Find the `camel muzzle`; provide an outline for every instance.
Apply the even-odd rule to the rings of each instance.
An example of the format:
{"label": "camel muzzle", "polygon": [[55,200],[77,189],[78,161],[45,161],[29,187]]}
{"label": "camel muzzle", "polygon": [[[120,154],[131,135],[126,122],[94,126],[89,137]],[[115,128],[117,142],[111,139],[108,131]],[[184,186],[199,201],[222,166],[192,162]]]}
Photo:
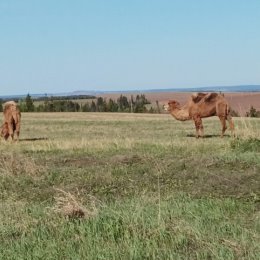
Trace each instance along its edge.
{"label": "camel muzzle", "polygon": [[164,112],[165,111],[169,111],[169,105],[167,104],[168,105],[163,105]]}

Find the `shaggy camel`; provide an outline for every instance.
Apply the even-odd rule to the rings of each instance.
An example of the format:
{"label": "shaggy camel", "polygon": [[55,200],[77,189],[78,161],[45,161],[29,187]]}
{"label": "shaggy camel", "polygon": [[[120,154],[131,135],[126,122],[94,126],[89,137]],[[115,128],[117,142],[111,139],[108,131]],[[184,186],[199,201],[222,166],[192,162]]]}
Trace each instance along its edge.
{"label": "shaggy camel", "polygon": [[3,104],[4,122],[1,128],[1,136],[4,137],[4,138],[6,141],[10,135],[13,141],[14,138],[14,134],[16,134],[18,141],[20,132],[21,115],[20,111],[17,105],[14,101],[9,101]]}
{"label": "shaggy camel", "polygon": [[232,118],[230,114],[230,109],[228,103],[223,94],[213,93],[198,93],[192,95],[188,103],[182,106],[176,100],[171,100],[168,102],[168,106],[165,106],[165,110],[168,110],[175,119],[180,121],[193,120],[195,124],[196,132],[197,139],[199,136],[203,137],[204,133],[203,129],[202,118],[214,116],[218,116],[222,125],[222,131],[221,136],[222,138],[227,128],[226,125],[226,120],[228,120],[232,134],[234,134],[234,124]]}

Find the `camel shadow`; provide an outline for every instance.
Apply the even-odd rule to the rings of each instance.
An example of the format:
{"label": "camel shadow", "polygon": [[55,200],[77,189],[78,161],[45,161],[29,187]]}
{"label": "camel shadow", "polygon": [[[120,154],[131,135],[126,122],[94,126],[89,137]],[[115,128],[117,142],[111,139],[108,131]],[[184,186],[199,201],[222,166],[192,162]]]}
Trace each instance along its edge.
{"label": "camel shadow", "polygon": [[[206,138],[214,138],[219,137],[221,136],[216,134],[212,134],[210,135],[205,135],[202,137],[203,139]],[[187,134],[186,137],[191,137],[196,138],[196,135],[194,134]],[[228,135],[224,135],[223,138],[228,137],[230,136]]]}
{"label": "camel shadow", "polygon": [[31,142],[35,141],[48,140],[50,139],[45,137],[40,137],[38,138],[27,138],[19,139],[19,142],[28,141],[33,141]]}

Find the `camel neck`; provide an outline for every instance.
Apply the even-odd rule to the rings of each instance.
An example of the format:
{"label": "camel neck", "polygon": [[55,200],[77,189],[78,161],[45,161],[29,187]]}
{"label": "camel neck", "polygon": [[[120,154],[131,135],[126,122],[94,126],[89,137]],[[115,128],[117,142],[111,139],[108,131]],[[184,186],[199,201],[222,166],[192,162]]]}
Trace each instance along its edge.
{"label": "camel neck", "polygon": [[181,121],[185,121],[190,120],[190,118],[188,110],[183,108],[175,108],[175,109],[170,111],[170,114],[177,120]]}

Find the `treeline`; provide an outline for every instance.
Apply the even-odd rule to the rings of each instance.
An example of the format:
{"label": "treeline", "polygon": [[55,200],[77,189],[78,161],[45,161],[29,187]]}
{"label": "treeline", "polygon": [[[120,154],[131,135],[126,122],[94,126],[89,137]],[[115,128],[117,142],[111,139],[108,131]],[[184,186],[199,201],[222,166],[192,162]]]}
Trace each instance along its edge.
{"label": "treeline", "polygon": [[[118,99],[114,100],[110,98],[108,100],[104,98],[100,97],[87,101],[83,104],[78,103],[78,102],[71,98],[66,97],[62,100],[61,97],[44,97],[39,103],[39,99],[37,98],[36,103],[28,93],[25,99],[18,101],[21,112],[123,112],[144,113],[148,112],[153,113],[158,111],[151,107],[148,110],[146,105],[151,103],[147,99],[144,94],[133,96],[131,96],[129,100],[125,95],[121,95]],[[0,103],[4,101],[0,99]],[[76,99],[82,99],[81,97]]]}
{"label": "treeline", "polygon": [[[144,94],[136,95],[134,98],[133,94],[130,98],[128,98],[122,94],[118,99],[114,100],[110,98],[108,99],[100,97],[96,98],[95,96],[86,95],[68,96],[64,97],[60,96],[50,97],[44,97],[38,98],[34,101],[29,94],[23,99],[14,99],[19,105],[21,112],[122,112],[145,113],[160,113],[161,111],[158,100],[156,101],[156,105],[154,108],[152,105],[146,106],[152,103],[146,98]],[[260,118],[260,111],[256,110],[252,105],[249,110],[245,115],[247,117],[251,117]],[[231,109],[231,115],[234,117],[240,117],[239,113]],[[0,112],[4,111],[3,110],[2,104],[8,100],[0,99]],[[77,100],[84,100],[88,100],[83,104],[76,101]]]}
{"label": "treeline", "polygon": [[146,105],[151,103],[146,99],[145,95],[136,95],[136,97],[131,96],[130,100],[125,96],[122,95],[116,100],[111,99],[107,100],[99,96],[95,102],[93,99],[91,103],[85,103],[82,107],[82,111],[85,112],[130,112],[139,113],[152,112],[146,108]]}

